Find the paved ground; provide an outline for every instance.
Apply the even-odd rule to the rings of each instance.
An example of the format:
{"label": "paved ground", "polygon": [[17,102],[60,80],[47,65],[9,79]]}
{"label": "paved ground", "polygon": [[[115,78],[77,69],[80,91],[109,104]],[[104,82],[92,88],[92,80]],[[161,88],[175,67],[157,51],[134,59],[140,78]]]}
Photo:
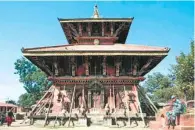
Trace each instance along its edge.
{"label": "paved ground", "polygon": [[49,127],[45,127],[45,129],[42,125],[30,126],[23,124],[19,124],[19,121],[17,121],[13,123],[11,127],[7,127],[6,125],[2,126],[0,126],[0,130],[50,130],[54,129],[61,130],[67,129],[72,130],[150,130],[147,128],[110,128],[101,126],[97,126],[83,127],[68,128],[60,127],[55,128]]}

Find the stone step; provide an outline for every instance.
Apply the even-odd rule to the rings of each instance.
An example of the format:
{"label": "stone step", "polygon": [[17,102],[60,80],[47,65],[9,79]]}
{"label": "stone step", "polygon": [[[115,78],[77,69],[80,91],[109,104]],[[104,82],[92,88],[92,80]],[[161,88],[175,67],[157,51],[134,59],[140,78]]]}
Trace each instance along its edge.
{"label": "stone step", "polygon": [[150,129],[153,130],[157,130],[162,127],[162,125],[160,121],[150,121],[149,126]]}

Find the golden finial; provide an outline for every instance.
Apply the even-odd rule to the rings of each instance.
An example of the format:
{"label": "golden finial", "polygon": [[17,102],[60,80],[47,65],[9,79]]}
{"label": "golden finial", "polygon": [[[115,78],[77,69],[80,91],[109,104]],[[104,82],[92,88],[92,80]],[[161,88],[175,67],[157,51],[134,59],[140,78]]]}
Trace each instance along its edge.
{"label": "golden finial", "polygon": [[98,6],[96,5],[95,4],[94,9],[93,18],[99,18]]}

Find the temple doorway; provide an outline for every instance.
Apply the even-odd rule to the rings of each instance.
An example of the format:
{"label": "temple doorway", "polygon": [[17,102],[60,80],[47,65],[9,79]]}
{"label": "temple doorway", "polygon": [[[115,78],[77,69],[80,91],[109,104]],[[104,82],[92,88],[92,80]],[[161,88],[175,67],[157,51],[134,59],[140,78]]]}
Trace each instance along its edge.
{"label": "temple doorway", "polygon": [[89,100],[91,101],[88,101],[92,103],[88,105],[90,105],[90,108],[99,108],[99,109],[103,107],[104,105],[104,88],[102,84],[96,80],[94,81],[92,81],[89,85],[88,92],[90,93],[89,97],[90,95]]}

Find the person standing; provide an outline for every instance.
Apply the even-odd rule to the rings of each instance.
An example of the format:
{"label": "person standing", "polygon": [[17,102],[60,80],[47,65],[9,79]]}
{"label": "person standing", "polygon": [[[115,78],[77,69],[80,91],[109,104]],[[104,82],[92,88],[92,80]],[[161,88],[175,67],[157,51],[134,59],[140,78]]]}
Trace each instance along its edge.
{"label": "person standing", "polygon": [[[170,128],[170,124],[171,125],[174,127],[176,124],[175,125],[176,118],[180,118],[180,114],[184,113],[183,112],[182,108],[182,104],[180,100],[175,97],[177,96],[172,95],[174,96],[171,96],[172,105],[170,106],[172,106],[172,110],[166,113],[168,120],[168,124]],[[179,124],[179,120],[176,121],[178,121],[177,123],[178,126]]]}
{"label": "person standing", "polygon": [[11,126],[14,116],[13,112],[11,111],[13,110],[9,110],[9,113],[8,111],[6,119],[7,125],[8,127]]}
{"label": "person standing", "polygon": [[6,114],[5,111],[1,113],[1,124],[2,126],[5,121]]}

